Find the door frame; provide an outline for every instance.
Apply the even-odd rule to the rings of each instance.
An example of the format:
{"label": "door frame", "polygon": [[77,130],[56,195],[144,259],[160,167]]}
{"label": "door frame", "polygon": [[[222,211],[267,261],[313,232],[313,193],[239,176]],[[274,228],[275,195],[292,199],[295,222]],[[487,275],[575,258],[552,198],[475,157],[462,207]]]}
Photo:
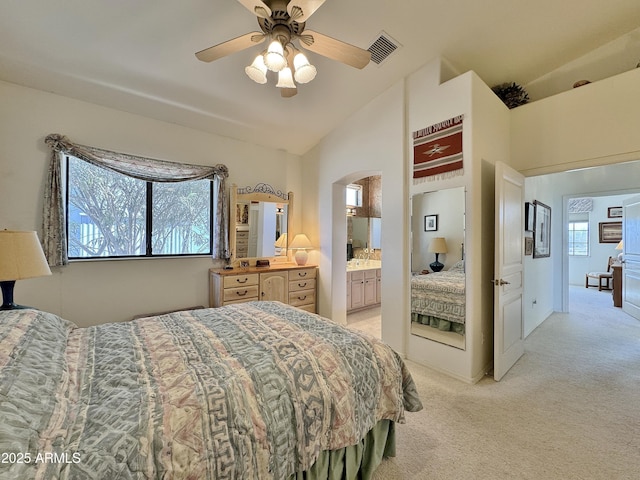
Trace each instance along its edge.
{"label": "door frame", "polygon": [[[588,197],[603,197],[625,195],[640,195],[640,189],[625,189],[621,190],[612,190],[571,193],[562,195],[562,224],[561,251],[562,255],[561,262],[562,266],[561,273],[561,295],[559,303],[555,297],[553,304],[560,305],[560,312],[565,313],[569,312],[569,303],[570,299],[569,288],[569,265],[568,242],[568,203],[570,199]],[[556,174],[547,174],[551,176]],[[606,168],[606,165],[601,166]],[[560,174],[565,172],[558,172]]]}

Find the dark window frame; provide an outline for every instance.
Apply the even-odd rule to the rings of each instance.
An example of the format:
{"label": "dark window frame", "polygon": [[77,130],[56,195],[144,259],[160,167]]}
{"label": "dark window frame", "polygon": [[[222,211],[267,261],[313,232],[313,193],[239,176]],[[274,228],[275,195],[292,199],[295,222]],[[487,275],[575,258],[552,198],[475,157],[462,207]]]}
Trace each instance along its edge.
{"label": "dark window frame", "polygon": [[[145,219],[145,254],[137,255],[88,256],[84,257],[75,256],[71,256],[69,250],[69,196],[70,188],[69,188],[71,177],[69,169],[70,162],[69,161],[70,155],[65,155],[65,177],[64,181],[65,191],[65,218],[66,244],[65,246],[69,261],[96,261],[114,259],[168,258],[183,257],[196,257],[211,256],[213,251],[214,209],[214,182],[209,179],[209,248],[207,252],[193,253],[181,253],[161,254],[152,252],[153,230],[153,184],[158,184],[163,182],[142,181],[145,183],[146,194]],[[76,157],[72,157],[80,161],[84,161]],[[97,166],[94,165],[95,168],[102,168]]]}

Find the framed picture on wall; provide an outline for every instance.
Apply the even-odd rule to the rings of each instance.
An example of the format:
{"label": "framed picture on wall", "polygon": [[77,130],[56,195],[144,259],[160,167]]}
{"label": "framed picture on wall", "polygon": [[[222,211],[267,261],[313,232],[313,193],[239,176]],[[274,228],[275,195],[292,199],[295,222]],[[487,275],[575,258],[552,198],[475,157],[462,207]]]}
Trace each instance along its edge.
{"label": "framed picture on wall", "polygon": [[623,210],[622,206],[617,206],[619,207],[608,207],[608,218],[622,218],[623,214]]}
{"label": "framed picture on wall", "polygon": [[533,237],[524,237],[524,243],[525,247],[524,254],[527,255],[532,255],[533,251]]}
{"label": "framed picture on wall", "polygon": [[619,243],[622,239],[622,222],[599,222],[599,243]]}
{"label": "framed picture on wall", "polygon": [[437,231],[438,227],[438,215],[436,214],[434,215],[428,215],[424,216],[424,231]]}
{"label": "framed picture on wall", "polygon": [[525,202],[525,231],[533,232],[534,228],[533,209],[533,204],[529,202]]}
{"label": "framed picture on wall", "polygon": [[551,225],[551,208],[543,203],[536,200],[534,200],[534,213],[533,258],[539,258],[550,257],[550,243],[551,237],[550,233]]}

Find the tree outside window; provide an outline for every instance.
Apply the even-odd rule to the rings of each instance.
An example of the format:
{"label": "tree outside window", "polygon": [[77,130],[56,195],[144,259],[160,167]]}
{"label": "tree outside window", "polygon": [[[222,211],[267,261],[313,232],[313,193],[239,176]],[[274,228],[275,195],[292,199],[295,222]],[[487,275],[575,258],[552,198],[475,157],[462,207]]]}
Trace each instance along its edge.
{"label": "tree outside window", "polygon": [[68,258],[83,258],[211,254],[212,201],[213,189],[211,180],[203,180],[169,183],[146,182],[102,168],[68,156],[67,200]]}

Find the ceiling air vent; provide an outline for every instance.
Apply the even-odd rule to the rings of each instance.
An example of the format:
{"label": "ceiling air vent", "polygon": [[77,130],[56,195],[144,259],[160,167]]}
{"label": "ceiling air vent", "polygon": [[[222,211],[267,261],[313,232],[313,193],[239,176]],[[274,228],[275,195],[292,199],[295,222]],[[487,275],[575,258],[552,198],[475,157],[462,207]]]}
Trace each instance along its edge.
{"label": "ceiling air vent", "polygon": [[401,45],[385,32],[383,31],[367,50],[371,53],[371,60],[375,63],[379,65],[384,61],[397,49],[401,46]]}

